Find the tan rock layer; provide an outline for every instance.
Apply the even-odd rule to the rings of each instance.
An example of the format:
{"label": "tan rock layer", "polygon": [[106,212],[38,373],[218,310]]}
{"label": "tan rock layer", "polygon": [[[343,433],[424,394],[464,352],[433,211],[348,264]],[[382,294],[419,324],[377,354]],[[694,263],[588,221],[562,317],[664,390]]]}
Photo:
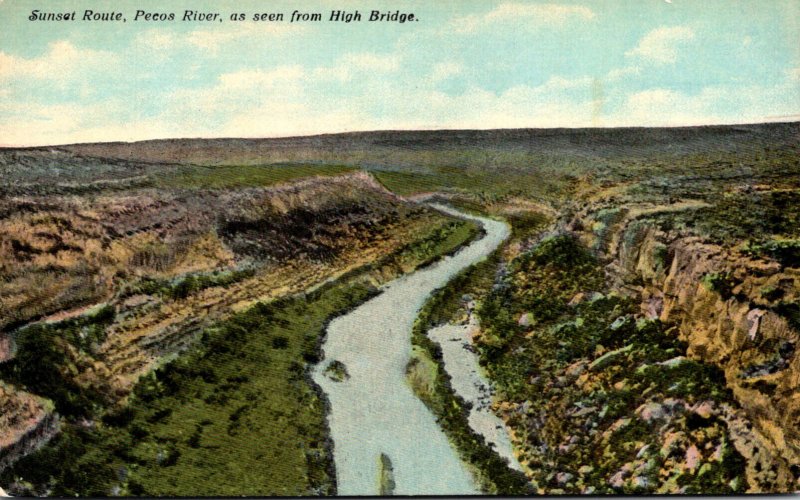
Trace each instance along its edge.
{"label": "tan rock layer", "polygon": [[[748,461],[747,475],[752,491],[794,491],[797,487],[796,468],[800,459],[800,334],[772,309],[777,303],[766,298],[759,291],[771,288],[781,288],[783,301],[797,301],[800,288],[800,269],[784,268],[777,262],[750,258],[734,250],[707,243],[697,237],[666,234],[647,222],[646,217],[652,210],[625,210],[612,229],[613,235],[608,241],[599,243],[597,234],[585,230],[581,232],[582,239],[595,247],[606,260],[609,277],[620,292],[640,297],[643,314],[679,325],[679,337],[688,343],[688,355],[715,364],[725,372],[727,384],[744,412],[727,411],[725,415],[737,448]],[[735,284],[729,293],[722,294],[703,283],[709,275],[730,276]],[[748,373],[748,368],[763,366],[775,361],[780,346],[789,346],[783,353],[788,356],[772,373]],[[570,225],[574,228],[592,228],[592,214],[584,214]],[[660,211],[687,209],[683,205],[656,207]]]}
{"label": "tan rock layer", "polygon": [[[105,397],[109,403],[123,403],[139,376],[189,345],[203,328],[257,302],[306,291],[359,267],[379,260],[449,221],[441,215],[400,200],[364,172],[323,179],[313,178],[283,185],[218,192],[170,192],[151,190],[86,199],[77,197],[0,200],[0,238],[0,363],[12,358],[14,341],[9,333],[15,322],[59,321],[87,312],[87,305],[99,303],[114,306],[116,315],[102,343],[83,352],[63,340],[61,344],[69,360],[65,376]],[[49,402],[5,385],[0,392],[0,467],[40,445],[56,432],[58,421]],[[213,286],[181,298],[121,292],[143,277],[173,280],[189,273],[236,269],[244,265],[256,268],[253,276],[225,286]],[[227,236],[216,230],[229,220],[259,223],[272,230],[270,234],[246,234],[246,238],[261,238],[254,247],[265,251],[261,257],[237,252],[239,232]],[[323,246],[331,250],[321,258],[313,258],[311,250]],[[298,209],[307,220],[297,221],[291,218]],[[281,258],[274,248],[279,247],[290,257]]]}
{"label": "tan rock layer", "polygon": [[23,391],[16,390],[13,386],[0,382],[0,471],[21,457],[33,451],[46,442],[57,432],[59,424],[58,416],[53,411],[52,404],[43,399]]}

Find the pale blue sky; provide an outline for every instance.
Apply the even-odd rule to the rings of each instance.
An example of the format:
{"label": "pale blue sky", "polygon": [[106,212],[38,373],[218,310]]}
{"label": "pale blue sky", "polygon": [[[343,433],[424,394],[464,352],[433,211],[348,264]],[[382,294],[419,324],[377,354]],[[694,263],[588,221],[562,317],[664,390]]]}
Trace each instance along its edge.
{"label": "pale blue sky", "polygon": [[[0,145],[30,145],[169,137],[263,137],[378,129],[553,127],[704,124],[800,120],[800,1],[753,0],[440,1],[387,1],[323,0],[303,2],[217,1],[154,1],[0,0]],[[305,12],[320,12],[326,20],[332,9],[358,10],[366,17],[362,23],[257,23],[249,20],[254,12],[282,12],[289,16],[300,4]],[[34,7],[52,12],[119,11],[129,20],[124,23],[27,21]],[[136,11],[173,12],[179,19],[186,8],[223,14],[224,23],[132,21]],[[370,9],[388,6],[418,15],[419,21],[402,24],[365,22]],[[248,13],[248,21],[236,23],[227,20],[232,11]]]}

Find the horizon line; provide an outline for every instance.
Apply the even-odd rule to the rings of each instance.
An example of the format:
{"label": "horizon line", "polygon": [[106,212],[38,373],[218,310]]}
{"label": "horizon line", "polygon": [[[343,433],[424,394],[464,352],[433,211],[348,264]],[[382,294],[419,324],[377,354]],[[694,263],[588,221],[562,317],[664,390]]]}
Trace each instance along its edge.
{"label": "horizon line", "polygon": [[313,138],[361,134],[431,132],[477,132],[534,130],[538,131],[619,130],[666,129],[690,129],[736,127],[747,126],[779,125],[800,124],[800,115],[787,115],[767,118],[778,118],[759,122],[720,123],[684,125],[661,125],[655,126],[641,125],[619,126],[583,126],[535,127],[481,128],[441,128],[419,129],[412,128],[406,129],[401,128],[391,129],[373,129],[286,135],[262,136],[223,136],[167,137],[131,140],[131,141],[120,140],[47,144],[12,145],[8,144],[0,144],[0,149],[20,149],[57,148],[90,145],[110,144],[137,144],[150,142],[169,141],[231,140],[263,141],[293,139],[309,139]]}

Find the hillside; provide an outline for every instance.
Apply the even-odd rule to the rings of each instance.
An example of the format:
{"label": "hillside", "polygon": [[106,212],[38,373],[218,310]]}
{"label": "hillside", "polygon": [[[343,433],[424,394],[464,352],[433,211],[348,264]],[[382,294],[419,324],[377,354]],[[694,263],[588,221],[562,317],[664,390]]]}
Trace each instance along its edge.
{"label": "hillside", "polygon": [[[0,203],[0,377],[4,384],[0,400],[10,424],[1,430],[0,469],[40,447],[60,429],[58,443],[89,422],[91,426],[124,407],[141,377],[197,345],[209,329],[258,304],[309,292],[341,277],[373,267],[374,283],[408,271],[475,235],[473,226],[397,198],[367,174],[348,167],[273,166],[218,169],[105,160],[50,150],[0,151],[4,181]],[[314,341],[303,341],[294,355],[309,364],[316,357]]]}

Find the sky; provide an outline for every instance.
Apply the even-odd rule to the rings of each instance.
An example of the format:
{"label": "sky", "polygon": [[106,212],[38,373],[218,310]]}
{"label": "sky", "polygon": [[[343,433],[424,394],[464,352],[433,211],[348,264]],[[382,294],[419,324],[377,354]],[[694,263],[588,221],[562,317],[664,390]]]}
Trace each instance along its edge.
{"label": "sky", "polygon": [[[111,2],[92,0],[0,0],[0,145],[37,145],[179,137],[274,137],[364,130],[550,127],[670,126],[800,120],[800,0],[598,0],[420,1],[344,0],[280,1],[126,0]],[[366,21],[371,10],[411,13],[418,19],[407,23]],[[28,21],[33,9],[52,12],[76,12],[77,21]],[[81,22],[85,10],[122,13],[126,22]],[[220,14],[223,22],[181,21],[186,9]],[[362,22],[328,22],[331,10],[360,11]],[[153,13],[174,12],[176,21],[133,21],[137,10]],[[293,10],[322,14],[322,22],[289,22]],[[283,22],[253,22],[253,13],[284,13]],[[247,21],[230,21],[231,13],[246,13]]]}

